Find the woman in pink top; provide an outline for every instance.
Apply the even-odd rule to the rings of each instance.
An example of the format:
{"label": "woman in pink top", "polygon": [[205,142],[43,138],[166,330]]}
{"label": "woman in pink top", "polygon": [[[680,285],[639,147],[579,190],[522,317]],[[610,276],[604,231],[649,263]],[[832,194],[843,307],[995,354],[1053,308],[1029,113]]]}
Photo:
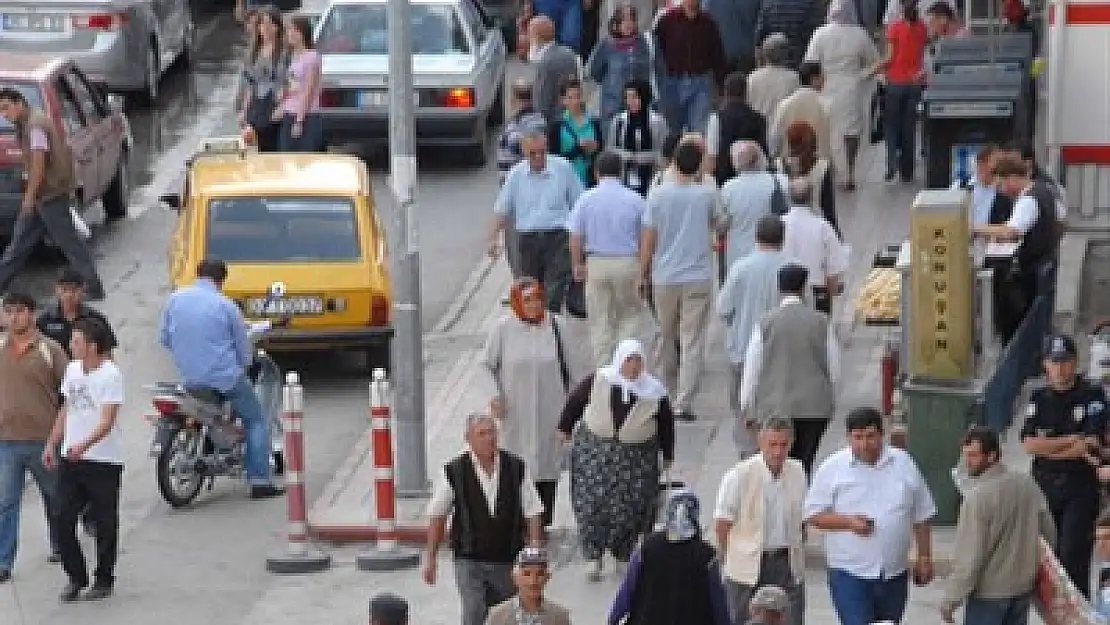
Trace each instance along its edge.
{"label": "woman in pink top", "polygon": [[322,87],[320,55],[313,48],[311,34],[311,23],[307,17],[299,16],[291,18],[285,32],[291,54],[287,71],[288,81],[282,97],[281,109],[283,114],[279,150],[286,152],[300,152],[323,151],[324,147],[322,121],[319,113]]}
{"label": "woman in pink top", "polygon": [[902,17],[887,25],[887,52],[876,68],[876,72],[884,72],[886,76],[886,89],[884,119],[884,130],[887,153],[886,181],[893,180],[896,173],[900,173],[903,182],[909,182],[913,180],[916,158],[915,147],[917,112],[925,77],[924,66],[924,53],[928,38],[927,28],[918,15],[915,0],[902,0]]}

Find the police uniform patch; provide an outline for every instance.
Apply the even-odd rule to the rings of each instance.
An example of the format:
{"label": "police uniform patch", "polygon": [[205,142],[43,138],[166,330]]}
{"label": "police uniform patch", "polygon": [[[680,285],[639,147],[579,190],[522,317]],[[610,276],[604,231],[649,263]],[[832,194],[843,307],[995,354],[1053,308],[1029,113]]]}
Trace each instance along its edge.
{"label": "police uniform patch", "polygon": [[1037,412],[1037,407],[1035,403],[1028,403],[1026,410],[1026,416],[1031,417],[1036,416]]}
{"label": "police uniform patch", "polygon": [[1087,411],[1088,415],[1093,416],[1097,415],[1104,411],[1105,407],[1103,402],[1097,400],[1088,404]]}
{"label": "police uniform patch", "polygon": [[1073,408],[1073,419],[1077,422],[1082,422],[1085,417],[1086,413],[1084,406],[1077,406]]}

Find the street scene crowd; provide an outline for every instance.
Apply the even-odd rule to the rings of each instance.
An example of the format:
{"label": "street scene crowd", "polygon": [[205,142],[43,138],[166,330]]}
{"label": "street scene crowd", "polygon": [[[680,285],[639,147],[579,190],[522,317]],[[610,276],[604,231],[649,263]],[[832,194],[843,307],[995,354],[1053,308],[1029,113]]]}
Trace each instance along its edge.
{"label": "street scene crowd", "polygon": [[[619,623],[801,624],[805,619],[803,572],[807,533],[824,536],[828,592],[843,625],[901,622],[912,586],[935,580],[930,522],[937,508],[914,458],[887,441],[889,422],[874,407],[850,407],[845,425],[849,446],[818,462],[818,449],[837,407],[842,339],[831,319],[843,298],[849,255],[837,218],[836,194],[857,191],[857,158],[866,143],[885,141],[885,181],[912,185],[919,153],[916,124],[930,41],[963,35],[956,5],[947,3],[781,0],[600,7],[572,1],[535,3],[525,27],[530,78],[511,84],[513,110],[497,144],[503,180],[493,212],[488,252],[505,255],[515,277],[509,299],[511,311],[488,335],[483,366],[496,390],[487,411],[467,417],[466,450],[436,473],[422,578],[435,585],[439,550],[451,550],[463,624],[570,623],[574,610],[544,598],[551,571],[550,529],[570,517],[590,583],[611,573],[622,581],[607,620]],[[108,320],[83,302],[105,294],[67,208],[74,186],[70,155],[39,112],[15,89],[0,89],[0,111],[16,128],[29,174],[14,236],[0,261],[6,330],[0,337],[0,584],[13,576],[26,473],[43,492],[53,559],[65,570],[62,601],[108,598],[115,584],[122,454],[116,419],[123,397],[123,374],[111,360],[117,342]],[[952,623],[959,608],[967,625],[1021,625],[1029,619],[1043,540],[1052,547],[1074,585],[1110,618],[1110,601],[1100,600],[1110,569],[1092,579],[1091,560],[1110,556],[1110,517],[1100,516],[1100,481],[1109,480],[1106,392],[1078,372],[1076,340],[1045,330],[1042,358],[1046,382],[1023,408],[1022,445],[1034,458],[1031,475],[1006,468],[998,433],[975,426],[960,443],[966,474],[952,571],[938,619]],[[268,420],[246,374],[253,350],[240,308],[220,292],[230,268],[217,258],[200,263],[195,284],[176,290],[165,307],[159,334],[186,386],[216,389],[242,421],[250,497],[264,500],[284,493],[271,476]],[[1017,239],[1020,268],[1000,284],[999,335],[1009,341],[1054,261],[1062,212],[1059,186],[1036,165],[1029,145],[982,148],[975,178],[952,183],[969,190],[973,231],[980,237]],[[320,58],[312,48],[311,22],[263,7],[243,11],[250,44],[237,111],[245,135],[264,151],[320,151]],[[711,324],[724,324],[737,464],[721,477],[711,528],[702,528],[699,497],[669,480],[678,430],[706,416],[695,414]],[[8,286],[36,243],[48,234],[70,261],[49,308]],[[593,361],[584,373],[567,357],[566,317],[585,318]],[[371,601],[371,621],[383,625],[407,623],[405,599],[383,594]],[[78,538],[79,525],[95,537],[96,567],[90,578]],[[1005,13],[1013,28],[1027,28],[1027,15],[1007,1]],[[607,13],[603,28],[583,16]]]}

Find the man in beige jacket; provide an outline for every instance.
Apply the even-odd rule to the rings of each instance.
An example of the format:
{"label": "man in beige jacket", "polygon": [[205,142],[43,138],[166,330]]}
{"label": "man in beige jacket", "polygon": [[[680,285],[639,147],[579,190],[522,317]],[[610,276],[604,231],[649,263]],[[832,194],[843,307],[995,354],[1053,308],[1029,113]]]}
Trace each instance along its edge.
{"label": "man in beige jacket", "polygon": [[805,471],[800,461],[788,457],[793,437],[793,427],[790,419],[770,418],[763,422],[758,439],[759,453],[740,462],[726,473],[720,485],[715,513],[715,527],[719,553],[724,554],[723,576],[730,618],[733,623],[745,623],[749,617],[749,605],[758,588],[776,586],[786,591],[790,601],[787,624],[801,625],[804,608],[804,540],[802,532],[804,499],[807,487]]}
{"label": "man in beige jacket", "polygon": [[491,608],[484,625],[570,625],[569,610],[544,598],[544,589],[550,577],[548,552],[544,548],[534,547],[526,547],[519,552],[513,570],[513,580],[518,592],[517,595]]}
{"label": "man in beige jacket", "polygon": [[965,623],[988,625],[1027,625],[1038,562],[1040,537],[1054,543],[1056,534],[1053,519],[1042,491],[1027,473],[1009,470],[1000,460],[999,437],[990,429],[974,426],[964,437],[962,448],[963,458],[969,477],[957,523],[952,574],[948,578],[940,614],[944,622],[953,624],[955,610],[961,603],[965,604]]}

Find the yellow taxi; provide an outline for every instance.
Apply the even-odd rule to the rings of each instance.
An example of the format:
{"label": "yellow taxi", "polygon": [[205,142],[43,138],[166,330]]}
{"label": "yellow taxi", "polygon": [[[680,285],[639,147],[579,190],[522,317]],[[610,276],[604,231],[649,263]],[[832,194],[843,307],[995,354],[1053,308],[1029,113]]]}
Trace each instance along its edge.
{"label": "yellow taxi", "polygon": [[[368,169],[362,160],[350,155],[319,153],[260,153],[246,147],[239,138],[209,139],[189,161],[181,194],[159,198],[179,214],[169,249],[170,278],[174,289],[193,282],[197,263],[205,258],[224,260],[230,268],[224,292],[239,304],[246,317],[287,317],[288,323],[267,333],[263,346],[272,351],[357,350],[366,353],[369,367],[387,367],[393,328],[391,324],[391,292],[385,232],[375,208]],[[269,288],[279,284],[281,297],[267,297]]]}

